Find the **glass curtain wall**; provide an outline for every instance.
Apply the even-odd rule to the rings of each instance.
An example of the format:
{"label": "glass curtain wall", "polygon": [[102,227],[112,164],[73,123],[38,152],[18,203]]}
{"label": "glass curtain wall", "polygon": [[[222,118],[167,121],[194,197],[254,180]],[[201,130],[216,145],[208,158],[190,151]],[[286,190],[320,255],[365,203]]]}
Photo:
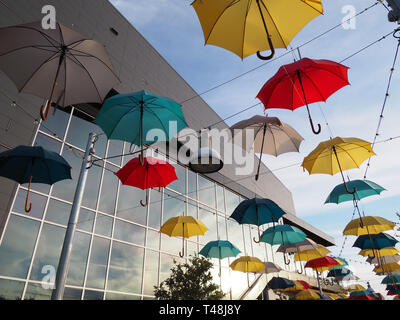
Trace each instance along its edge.
{"label": "glass curtain wall", "polygon": [[[90,131],[100,134],[95,146],[96,161],[89,172],[73,246],[64,299],[84,299],[91,300],[114,299],[154,299],[154,287],[169,276],[173,261],[184,262],[189,256],[199,252],[208,241],[228,239],[242,251],[241,255],[253,255],[263,260],[277,263],[284,269],[294,268],[293,264],[285,266],[282,254],[272,254],[276,249],[265,243],[256,244],[252,239],[257,233],[255,226],[241,225],[228,217],[243,198],[228,189],[173,162],[179,180],[170,184],[167,188],[150,190],[148,207],[141,207],[140,200],[145,200],[145,191],[136,188],[122,185],[114,173],[135,156],[118,156],[132,152],[132,145],[120,141],[108,140],[99,127],[81,118],[78,109],[72,109],[71,114],[59,110],[45,122],[40,125],[34,144],[61,154],[72,167],[72,179],[59,182],[53,185],[33,184],[31,193],[32,211],[25,214],[24,207],[27,185],[19,185],[1,238],[0,253],[0,299],[50,299],[52,290],[50,284],[55,275],[73,199],[82,159]],[[185,258],[179,257],[183,239],[168,236],[159,232],[161,225],[170,218],[182,214],[194,216],[202,221],[209,229],[204,236],[192,237],[185,241]],[[228,265],[236,258],[227,258],[220,261],[214,259],[213,277],[216,283],[220,284],[227,298],[237,299],[247,288],[248,279],[253,280],[255,275],[232,271]],[[223,271],[219,276],[219,262]]]}

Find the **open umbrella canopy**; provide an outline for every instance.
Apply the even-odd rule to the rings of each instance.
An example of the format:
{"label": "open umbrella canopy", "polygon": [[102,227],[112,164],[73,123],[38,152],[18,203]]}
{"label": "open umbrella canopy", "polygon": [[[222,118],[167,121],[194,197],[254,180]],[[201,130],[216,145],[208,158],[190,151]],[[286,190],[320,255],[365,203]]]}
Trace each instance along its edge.
{"label": "open umbrella canopy", "polygon": [[200,251],[199,254],[200,254],[207,258],[214,258],[223,259],[227,257],[234,257],[238,255],[241,251],[237,248],[230,242],[225,240],[219,240],[215,241],[211,241],[206,244]]}
{"label": "open umbrella canopy", "polygon": [[332,266],[338,265],[338,262],[334,259],[328,256],[324,256],[324,257],[311,260],[307,261],[305,268],[311,268],[316,271],[321,272],[331,269]]}
{"label": "open umbrella canopy", "polygon": [[302,165],[310,174],[326,174],[333,175],[344,170],[347,170],[355,168],[359,168],[364,161],[375,154],[369,142],[356,138],[346,138],[336,137],[336,138],[326,141],[320,143],[308,156],[304,158]]}
{"label": "open umbrella canopy", "polygon": [[[191,4],[195,10],[201,25],[204,34],[205,44],[215,45],[221,47],[234,53],[242,59],[257,52],[260,59],[271,59],[275,52],[274,48],[287,48],[290,42],[301,29],[312,20],[323,13],[323,7],[320,0],[296,0],[285,3],[279,0],[258,0],[254,1],[246,0],[242,1],[228,0],[196,0]],[[272,52],[269,57],[263,57],[259,55],[259,51],[265,50],[271,50]]]}
{"label": "open umbrella canopy", "polygon": [[230,264],[230,268],[233,270],[247,273],[248,272],[255,273],[262,272],[266,267],[264,263],[259,259],[255,257],[247,256],[243,256],[235,260]]}
{"label": "open umbrella canopy", "polygon": [[349,300],[377,300],[377,299],[368,295],[361,295],[359,296],[352,296],[347,299]]}
{"label": "open umbrella canopy", "polygon": [[378,234],[384,231],[391,230],[395,227],[394,223],[382,217],[376,216],[366,216],[362,218],[362,225],[361,222],[361,218],[355,219],[349,222],[346,226],[343,232],[343,235],[353,235],[358,236],[372,234]]}
{"label": "open umbrella canopy", "polygon": [[305,281],[296,280],[292,280],[292,281],[294,284],[294,286],[282,290],[284,291],[288,291],[292,292],[293,291],[297,291],[311,289],[312,287]]}
{"label": "open umbrella canopy", "polygon": [[184,239],[187,238],[198,235],[204,235],[208,228],[200,221],[191,216],[180,216],[171,218],[164,223],[160,228],[160,232],[165,234],[171,237],[173,236],[178,237],[182,237],[182,250],[179,254],[182,258],[184,255]]}
{"label": "open umbrella canopy", "polygon": [[315,249],[319,247],[317,243],[312,240],[308,238],[306,238],[302,241],[291,244],[282,244],[278,247],[277,252],[286,253],[295,253],[307,250]]}
{"label": "open umbrella canopy", "polygon": [[400,283],[400,275],[389,275],[385,277],[381,282],[381,284],[387,284]]}
{"label": "open umbrella canopy", "polygon": [[103,45],[57,22],[55,28],[44,29],[41,21],[0,28],[0,67],[16,85],[19,91],[29,93],[44,99],[48,99],[47,110],[42,105],[41,116],[44,121],[49,115],[50,108],[53,101],[61,107],[83,103],[102,103],[108,93],[119,80],[114,70],[110,59]]}
{"label": "open umbrella canopy", "polygon": [[352,284],[350,285],[345,289],[349,292],[358,291],[366,291],[367,289],[363,286],[359,284]]}
{"label": "open umbrella canopy", "polygon": [[378,273],[381,272],[385,273],[395,271],[400,271],[400,264],[396,263],[385,263],[387,264],[378,265],[373,269],[373,273],[374,272]]}
{"label": "open umbrella canopy", "polygon": [[390,290],[388,290],[387,295],[391,296],[400,294],[400,288],[393,288]]}
{"label": "open umbrella canopy", "polygon": [[374,195],[379,195],[382,191],[387,190],[375,183],[369,180],[354,180],[346,182],[349,189],[353,191],[355,187],[357,192],[353,195],[348,193],[344,184],[340,184],[335,187],[328,196],[325,203],[334,203],[338,204],[347,201],[353,201],[353,199],[360,200],[363,198]]}
{"label": "open umbrella canopy", "polygon": [[[119,94],[106,99],[98,114],[94,122],[101,127],[109,139],[125,141],[138,146],[163,141],[169,141],[181,130],[187,126],[180,104],[168,98],[155,95],[143,90],[142,91],[126,94]],[[172,124],[176,130],[170,130],[170,124]],[[154,134],[148,134],[149,132]]]}
{"label": "open umbrella canopy", "polygon": [[353,245],[353,247],[357,247],[363,250],[366,249],[380,249],[395,246],[398,241],[392,236],[388,234],[381,232],[382,233],[367,235],[362,235],[358,236]]}
{"label": "open umbrella canopy", "polygon": [[347,276],[351,274],[351,270],[348,269],[344,267],[336,269],[334,267],[330,269],[327,275],[327,277],[330,277],[339,278]]}
{"label": "open umbrella canopy", "polygon": [[18,146],[14,148],[0,153],[0,176],[10,179],[19,183],[20,184],[29,183],[27,196],[26,200],[25,211],[28,212],[31,210],[31,204],[28,205],[29,199],[29,194],[31,183],[41,183],[51,185],[59,181],[67,179],[72,179],[71,174],[71,167],[65,159],[57,153],[46,149],[40,146]]}
{"label": "open umbrella canopy", "polygon": [[308,261],[323,257],[330,253],[331,251],[322,245],[318,245],[318,248],[311,249],[302,251],[295,253],[295,260],[298,261]]}
{"label": "open umbrella canopy", "polygon": [[295,296],[295,300],[320,300],[321,298],[315,290],[306,289],[308,290],[303,290],[296,294]]}
{"label": "open umbrella canopy", "polygon": [[399,254],[400,252],[398,249],[393,246],[391,247],[387,247],[380,249],[376,250],[368,249],[361,250],[358,254],[362,256],[367,256],[374,257],[375,255],[374,251],[381,257],[391,256],[397,254]]}
{"label": "open umbrella canopy", "polygon": [[291,244],[305,240],[306,234],[298,228],[294,226],[285,224],[281,225],[277,225],[269,228],[265,230],[261,236],[261,241],[268,243],[272,245],[281,244]]}
{"label": "open umbrella canopy", "polygon": [[280,277],[274,277],[267,283],[267,287],[270,289],[277,290],[283,290],[292,287],[294,287],[294,283],[290,280],[286,278]]}
{"label": "open umbrella canopy", "polygon": [[267,274],[271,273],[275,273],[279,272],[283,270],[280,266],[272,262],[264,262],[266,268],[265,268],[264,272]]}
{"label": "open umbrella canopy", "polygon": [[359,291],[354,291],[350,292],[349,296],[351,297],[360,296],[371,296],[371,292],[367,290],[357,290]]}
{"label": "open umbrella canopy", "polygon": [[384,264],[385,263],[391,263],[400,262],[400,255],[396,254],[392,256],[381,256],[379,260],[378,257],[368,257],[366,261],[367,262],[371,264],[380,264],[382,260]]}
{"label": "open umbrella canopy", "polygon": [[348,262],[344,259],[339,257],[333,256],[331,257],[334,258],[338,263],[338,265],[333,267],[332,269],[331,267],[331,270],[338,269],[340,269],[344,267],[344,266],[348,266]]}

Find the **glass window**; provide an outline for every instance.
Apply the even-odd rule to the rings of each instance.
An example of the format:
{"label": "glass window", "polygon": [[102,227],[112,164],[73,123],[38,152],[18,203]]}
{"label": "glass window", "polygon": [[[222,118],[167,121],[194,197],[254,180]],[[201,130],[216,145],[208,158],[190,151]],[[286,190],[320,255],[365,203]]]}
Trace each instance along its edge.
{"label": "glass window", "polygon": [[188,191],[187,195],[191,198],[193,199],[197,199],[197,174],[189,170],[188,171]]}
{"label": "glass window", "polygon": [[226,223],[226,219],[225,218],[218,215],[217,214],[218,230],[218,238],[221,240],[227,240]]}
{"label": "glass window", "polygon": [[120,240],[125,241],[144,246],[145,233],[145,229],[142,227],[126,222],[120,220],[116,220],[114,232],[114,238]]}
{"label": "glass window", "polygon": [[66,226],[69,220],[70,215],[71,211],[71,205],[63,202],[52,199],[50,199],[48,207],[46,213],[46,220]]}
{"label": "glass window", "polygon": [[87,287],[99,289],[104,289],[105,284],[106,272],[109,252],[110,240],[98,237],[94,237],[91,250],[89,268],[88,268],[86,284]]}
{"label": "glass window", "polygon": [[58,109],[57,109],[54,115],[53,114],[49,117],[47,121],[41,123],[40,130],[47,133],[52,135],[55,134],[62,140],[63,140],[70,115],[70,114]]}
{"label": "glass window", "polygon": [[104,213],[114,214],[114,211],[116,199],[118,184],[118,180],[117,176],[113,172],[117,171],[115,167],[108,165],[105,167],[109,170],[104,171],[101,195],[99,205],[99,211],[106,212]]}
{"label": "glass window", "polygon": [[100,291],[96,291],[86,290],[85,289],[84,300],[103,300],[104,292]]}
{"label": "glass window", "polygon": [[[89,134],[91,132],[100,134],[103,133],[101,128],[95,124],[82,119],[77,117],[78,116],[73,116],[70,124],[66,140],[69,143],[81,149],[85,150],[87,145]],[[99,135],[95,145],[95,153],[100,157],[104,157],[106,147],[107,139],[106,135],[102,134],[103,135]],[[80,112],[75,109],[74,114]]]}
{"label": "glass window", "polygon": [[198,218],[197,207],[197,202],[193,201],[189,199],[187,201],[188,206],[187,207],[187,215],[190,216],[191,216],[197,219]]}
{"label": "glass window", "polygon": [[142,273],[144,249],[137,247],[117,242],[113,242],[113,246],[112,250],[108,280],[107,289],[115,291],[118,291],[130,293],[141,293],[142,283]]}
{"label": "glass window", "polygon": [[170,255],[161,253],[160,274],[160,283],[162,282],[171,275],[171,269],[174,265],[173,261],[175,260],[179,260],[177,258]]}
{"label": "glass window", "polygon": [[52,291],[54,290],[49,289],[45,289],[41,284],[35,283],[29,283],[26,290],[24,298],[24,300],[49,300],[51,299]]}
{"label": "glass window", "polygon": [[91,237],[90,235],[79,232],[75,232],[72,247],[70,262],[67,279],[66,283],[70,285],[83,286],[84,280],[85,271],[88,257],[90,241]]}
{"label": "glass window", "polygon": [[41,281],[46,273],[43,268],[48,265],[53,266],[56,270],[58,265],[65,234],[65,230],[64,228],[44,223],[40,235],[38,246],[36,251],[32,268],[31,274],[30,276],[31,280],[36,280]]}
{"label": "glass window", "polygon": [[144,191],[140,189],[131,186],[121,185],[120,186],[117,211],[117,216],[124,219],[144,225],[146,225],[146,217],[147,207],[143,207],[140,203],[140,199],[141,200],[145,201],[146,196]]}
{"label": "glass window", "polygon": [[209,211],[211,210],[203,208],[200,207],[199,214],[199,219],[208,229],[205,233],[204,235],[199,236],[199,242],[203,244],[205,244],[209,242],[209,241],[213,241],[218,240],[217,235],[216,218],[216,214]]}
{"label": "glass window", "polygon": [[177,255],[182,251],[182,237],[171,237],[163,233],[161,233],[161,250],[172,254]]}
{"label": "glass window", "polygon": [[191,256],[189,255],[195,256],[193,255],[198,254],[199,251],[197,243],[191,241],[187,241],[187,256]]}
{"label": "glass window", "polygon": [[82,201],[82,206],[84,206],[92,209],[96,209],[96,207],[98,196],[101,177],[103,162],[101,161],[96,161],[94,166],[93,164],[88,171],[88,173],[84,193]]}
{"label": "glass window", "polygon": [[77,229],[84,230],[82,231],[92,232],[93,228],[94,219],[95,213],[92,211],[82,208],[81,207],[79,214]]}
{"label": "glass window", "polygon": [[169,163],[175,167],[175,172],[178,179],[172,182],[168,185],[168,188],[172,189],[182,194],[186,194],[186,169],[180,165],[171,162]]}
{"label": "glass window", "polygon": [[121,156],[123,153],[123,141],[115,140],[109,140],[109,143],[107,155],[107,161],[108,161],[119,166],[121,162]]}
{"label": "glass window", "polygon": [[106,215],[105,215],[98,213],[96,219],[95,233],[99,235],[108,236],[106,237],[111,237],[112,230],[113,218]]}
{"label": "glass window", "polygon": [[82,290],[80,289],[70,288],[66,287],[64,291],[63,300],[81,300],[82,292]]}
{"label": "glass window", "polygon": [[159,250],[160,246],[160,234],[158,231],[154,231],[150,229],[147,229],[147,242],[146,247],[154,249]]}
{"label": "glass window", "polygon": [[245,246],[246,249],[245,254],[249,256],[253,256],[252,245],[253,240],[250,233],[250,228],[248,225],[244,225],[243,228],[244,232]]}
{"label": "glass window", "polygon": [[224,188],[221,186],[217,184],[216,183],[217,201],[217,209],[220,211],[225,212],[225,208],[224,193]]}
{"label": "glass window", "polygon": [[156,190],[151,190],[150,195],[149,211],[149,215],[148,226],[156,229],[160,229],[161,224],[161,204],[162,206],[161,199],[161,193]]}
{"label": "glass window", "polygon": [[214,208],[215,208],[215,195],[214,182],[211,181],[199,175],[198,178],[199,190],[198,188],[199,200],[200,201]]}
{"label": "glass window", "polygon": [[108,300],[141,300],[141,297],[137,295],[130,295],[126,294],[118,293],[107,292],[106,295],[105,299]]}
{"label": "glass window", "polygon": [[146,250],[146,258],[144,276],[144,286],[143,293],[147,295],[154,295],[154,290],[153,286],[157,286],[158,284],[158,279],[159,257],[159,253],[150,250]]}
{"label": "glass window", "polygon": [[228,234],[228,240],[234,244],[243,254],[244,252],[244,246],[242,229],[242,225],[238,224],[236,220],[230,219],[226,219]]}
{"label": "glass window", "polygon": [[1,290],[0,295],[0,300],[20,300],[22,295],[22,293],[25,283],[20,281],[10,280],[4,279],[0,279],[0,286]]}
{"label": "glass window", "polygon": [[27,191],[20,188],[19,188],[14,204],[12,211],[15,212],[37,218],[42,218],[47,199],[47,198],[40,195],[36,193],[31,191],[29,195],[29,200],[32,204],[32,208],[30,212],[28,213],[25,212],[25,203],[26,199]]}
{"label": "glass window", "polygon": [[238,205],[239,205],[240,201],[240,199],[238,195],[226,189],[225,188],[226,206],[226,212],[228,216],[230,216]]}
{"label": "glass window", "polygon": [[185,211],[185,198],[169,191],[165,190],[164,195],[164,204],[163,219],[163,223],[164,223],[171,218],[183,215]]}

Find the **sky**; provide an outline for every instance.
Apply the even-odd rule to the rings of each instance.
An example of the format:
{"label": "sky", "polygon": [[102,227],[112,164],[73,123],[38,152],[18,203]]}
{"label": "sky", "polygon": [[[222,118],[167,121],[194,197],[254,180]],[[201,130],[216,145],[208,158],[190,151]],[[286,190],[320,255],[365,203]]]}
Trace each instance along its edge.
{"label": "sky", "polygon": [[[292,111],[277,109],[268,109],[268,116],[276,116],[299,132],[304,138],[299,153],[287,153],[276,157],[268,155],[263,156],[263,161],[286,186],[292,193],[297,216],[305,221],[335,238],[336,246],[329,247],[333,255],[338,255],[344,242],[342,257],[348,259],[351,268],[360,279],[359,283],[365,285],[368,280],[376,291],[385,295],[385,286],[379,284],[383,277],[377,276],[372,272],[373,266],[365,263],[365,259],[357,254],[359,250],[351,247],[356,237],[350,235],[345,242],[341,232],[352,218],[353,208],[352,203],[334,204],[324,204],[326,198],[332,189],[342,181],[339,173],[333,176],[320,174],[309,175],[300,165],[302,161],[320,142],[336,136],[360,138],[370,142],[374,139],[398,41],[391,35],[352,57],[354,53],[397,28],[397,24],[388,21],[385,6],[378,4],[352,20],[352,28],[341,26],[301,48],[301,56],[316,59],[326,59],[338,62],[347,59],[342,63],[349,67],[349,85],[338,91],[325,102],[309,105],[314,122],[322,124],[322,134],[314,135],[310,130],[306,109],[302,108]],[[266,81],[273,76],[281,65],[291,63],[297,55],[291,53],[267,64],[253,55],[242,60],[233,53],[219,47],[204,44],[203,34],[199,21],[190,1],[178,0],[110,0],[114,5],[184,79],[200,94],[242,74],[247,74],[200,96],[224,119],[258,102],[256,95]],[[379,195],[363,199],[359,204],[365,215],[381,216],[395,222],[399,222],[395,212],[400,209],[399,169],[400,139],[396,139],[378,143],[373,147],[376,155],[371,158],[367,178],[387,189]],[[295,48],[336,25],[354,13],[360,12],[376,2],[372,0],[341,0],[331,1],[323,0],[324,14],[311,21],[290,43],[290,48]],[[400,136],[398,121],[400,113],[397,103],[400,99],[400,58],[395,69],[377,142]],[[257,114],[264,114],[263,106],[259,106],[226,120],[228,126]],[[367,161],[362,167],[344,172],[351,179],[363,179]],[[287,49],[277,49],[276,56],[286,53]],[[399,236],[400,231],[389,231],[391,235]]]}

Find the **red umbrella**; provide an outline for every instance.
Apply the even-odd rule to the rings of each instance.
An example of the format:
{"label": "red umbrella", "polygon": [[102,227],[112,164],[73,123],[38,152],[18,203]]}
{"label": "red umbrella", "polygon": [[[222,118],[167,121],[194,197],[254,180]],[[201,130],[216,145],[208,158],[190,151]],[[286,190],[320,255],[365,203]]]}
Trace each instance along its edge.
{"label": "red umbrella", "polygon": [[324,267],[328,267],[338,265],[338,262],[334,259],[328,256],[326,256],[319,258],[311,260],[310,260],[306,263],[305,267],[316,269],[321,272],[328,268],[324,268]]}
{"label": "red umbrella", "polygon": [[298,282],[302,284],[305,290],[307,289],[311,289],[312,288],[306,281],[302,280],[297,280]]}
{"label": "red umbrella", "polygon": [[[145,157],[142,165],[140,162],[140,156],[131,160],[115,174],[120,180],[122,184],[137,187],[143,190],[156,187],[166,187],[170,183],[178,179],[175,172],[175,169],[172,165],[165,161],[151,157]],[[146,206],[148,203],[148,193],[146,193],[146,203],[140,202],[142,206]]]}
{"label": "red umbrella", "polygon": [[372,297],[368,295],[363,295],[359,296],[353,296],[348,298],[348,300],[377,300],[377,299]]}
{"label": "red umbrella", "polygon": [[325,102],[329,96],[343,87],[349,85],[348,76],[348,67],[329,60],[316,60],[305,58],[293,63],[281,66],[276,74],[266,82],[256,97],[261,100],[264,105],[265,109],[272,108],[279,108],[293,110],[305,105],[308,113],[311,126],[314,133],[319,134],[321,130],[320,124],[318,124],[318,130],[315,130],[311,117],[308,104],[323,101]]}

